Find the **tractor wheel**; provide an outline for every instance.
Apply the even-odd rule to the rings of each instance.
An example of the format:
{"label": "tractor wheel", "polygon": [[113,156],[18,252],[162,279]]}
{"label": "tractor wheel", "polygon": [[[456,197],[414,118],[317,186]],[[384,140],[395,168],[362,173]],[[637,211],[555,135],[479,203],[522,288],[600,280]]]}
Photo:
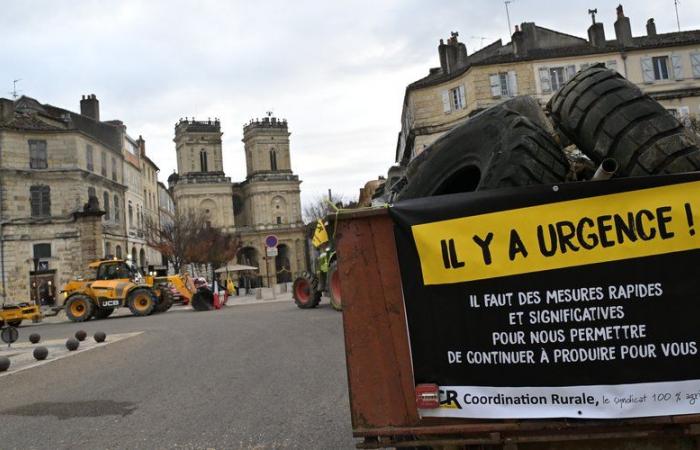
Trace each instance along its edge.
{"label": "tractor wheel", "polygon": [[161,295],[160,296],[160,300],[155,307],[154,312],[159,313],[164,312],[170,309],[174,302],[174,299],[169,287],[167,286],[161,286],[160,291]]}
{"label": "tractor wheel", "polygon": [[683,125],[661,105],[615,71],[607,69],[601,65],[596,65],[577,74],[552,97],[547,106],[557,127],[585,154],[597,164],[608,158],[615,159],[619,167],[615,176],[621,177],[649,175],[696,171],[700,168],[700,152]]}
{"label": "tractor wheel", "polygon": [[78,322],[83,322],[89,320],[93,315],[95,307],[92,301],[88,296],[82,295],[74,295],[67,300],[64,307],[67,316],[71,321]]}
{"label": "tractor wheel", "polygon": [[546,130],[518,112],[501,104],[485,110],[459,125],[433,143],[413,160],[407,168],[407,183],[398,196],[399,200],[506,187],[560,183],[566,180],[569,169],[569,163],[557,144]]}
{"label": "tractor wheel", "polygon": [[8,321],[8,325],[15,328],[20,326],[23,320],[21,319],[17,319],[19,320]]}
{"label": "tractor wheel", "polygon": [[327,288],[330,298],[330,303],[333,309],[337,311],[342,311],[342,298],[340,284],[340,276],[337,265],[337,259],[331,263],[328,271],[327,280],[328,285]]}
{"label": "tractor wheel", "polygon": [[149,289],[143,288],[135,288],[128,296],[127,303],[129,308],[133,315],[138,316],[146,316],[152,313],[156,304],[153,293]]}
{"label": "tractor wheel", "polygon": [[192,296],[191,303],[192,306],[195,311],[208,311],[214,309],[214,300],[213,293],[209,289],[205,288],[201,288]]}
{"label": "tractor wheel", "polygon": [[94,312],[94,316],[92,316],[96,319],[104,319],[111,315],[114,311],[114,308],[110,307],[97,307]]}
{"label": "tractor wheel", "polygon": [[297,278],[293,284],[293,296],[295,304],[302,309],[308,309],[316,307],[320,302],[322,293],[315,288],[317,284],[315,277],[305,274],[302,276]]}

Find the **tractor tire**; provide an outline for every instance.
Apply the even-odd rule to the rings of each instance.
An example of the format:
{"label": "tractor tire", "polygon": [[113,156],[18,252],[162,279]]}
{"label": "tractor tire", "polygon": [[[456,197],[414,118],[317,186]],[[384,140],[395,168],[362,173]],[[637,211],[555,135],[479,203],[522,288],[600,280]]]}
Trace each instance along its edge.
{"label": "tractor tire", "polygon": [[156,303],[153,292],[149,289],[143,288],[136,288],[129,293],[127,299],[127,305],[134,316],[146,316],[151,314],[155,307]]}
{"label": "tractor tire", "polygon": [[166,286],[162,286],[160,289],[160,300],[154,309],[154,313],[161,313],[166,311],[170,309],[174,303],[174,299],[171,290]]}
{"label": "tractor tire", "polygon": [[208,311],[214,309],[214,300],[213,293],[209,289],[205,288],[200,288],[192,297],[191,302],[192,308],[196,311]]}
{"label": "tractor tire", "polygon": [[570,169],[568,161],[558,145],[547,131],[515,110],[500,104],[483,111],[456,127],[436,141],[412,161],[407,170],[407,182],[397,199],[407,199],[507,187],[560,183],[566,181]]}
{"label": "tractor tire", "polygon": [[64,306],[67,317],[74,322],[84,322],[90,319],[94,315],[95,306],[91,299],[87,296],[83,295],[75,295],[68,298]]}
{"label": "tractor tire", "polygon": [[308,309],[315,308],[320,302],[322,293],[315,288],[318,284],[314,276],[305,273],[294,280],[292,290],[295,305],[301,309]]}
{"label": "tractor tire", "polygon": [[330,303],[333,309],[337,311],[342,311],[343,307],[342,304],[342,298],[340,284],[340,274],[338,270],[337,264],[337,260],[334,260],[331,264],[328,271],[327,280],[327,290],[329,294],[330,299]]}
{"label": "tractor tire", "polygon": [[619,167],[615,175],[619,177],[640,176],[695,171],[700,169],[700,152],[684,126],[661,105],[615,71],[607,69],[601,63],[578,73],[553,96],[547,105],[556,126],[567,137],[585,154],[597,164],[608,158],[615,159]]}
{"label": "tractor tire", "polygon": [[114,308],[112,307],[96,307],[93,315],[94,319],[104,319],[108,317],[114,312]]}
{"label": "tractor tire", "polygon": [[17,319],[19,320],[8,321],[8,325],[15,328],[20,326],[23,321],[23,319]]}

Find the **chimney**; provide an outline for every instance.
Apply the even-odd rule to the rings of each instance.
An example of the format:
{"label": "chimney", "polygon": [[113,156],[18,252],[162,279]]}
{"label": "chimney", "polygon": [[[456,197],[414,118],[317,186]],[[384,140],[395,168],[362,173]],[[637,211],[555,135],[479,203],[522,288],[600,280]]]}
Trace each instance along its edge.
{"label": "chimney", "polygon": [[453,72],[467,65],[467,52],[465,44],[458,41],[458,33],[453,31],[446,45],[441,38],[438,50],[440,58],[440,62],[443,73],[448,74]]}
{"label": "chimney", "polygon": [[99,102],[95,95],[96,94],[83,95],[80,104],[81,115],[89,117],[96,121],[100,121],[99,106]]}
{"label": "chimney", "polygon": [[657,34],[654,18],[649,18],[646,24],[647,35],[650,36],[656,36]]}
{"label": "chimney", "polygon": [[616,36],[617,41],[619,46],[626,47],[632,46],[632,38],[631,27],[629,18],[625,17],[621,3],[616,9],[617,13],[617,19],[614,25]]}
{"label": "chimney", "polygon": [[511,37],[513,45],[513,51],[516,56],[525,56],[527,53],[527,49],[525,45],[524,34],[520,29],[518,25],[515,25],[515,31]]}
{"label": "chimney", "polygon": [[598,22],[592,24],[588,29],[588,35],[589,41],[591,45],[597,48],[601,48],[605,46],[606,41],[605,36],[604,26],[602,22]]}
{"label": "chimney", "polygon": [[11,121],[14,117],[15,110],[15,106],[14,101],[4,98],[0,98],[0,123],[7,122]]}
{"label": "chimney", "polygon": [[145,141],[142,137],[140,134],[137,140],[137,144],[139,148],[139,153],[141,157],[145,156]]}

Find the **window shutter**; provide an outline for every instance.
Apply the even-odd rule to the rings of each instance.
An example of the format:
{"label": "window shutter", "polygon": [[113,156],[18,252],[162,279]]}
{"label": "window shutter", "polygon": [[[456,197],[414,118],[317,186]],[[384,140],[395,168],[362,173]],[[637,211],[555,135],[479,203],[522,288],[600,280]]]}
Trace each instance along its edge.
{"label": "window shutter", "polygon": [[30,189],[30,195],[31,217],[37,217],[41,215],[40,203],[41,201],[41,194],[37,186],[32,186]]}
{"label": "window shutter", "polygon": [[491,95],[494,97],[500,97],[501,94],[501,90],[500,81],[498,74],[491,74],[489,77],[490,81]]}
{"label": "window shutter", "polygon": [[466,108],[466,102],[465,87],[464,85],[460,85],[459,88],[459,93],[461,101],[461,105],[462,109]]}
{"label": "window shutter", "polygon": [[611,60],[606,62],[606,67],[609,69],[617,71],[617,61],[615,60]]}
{"label": "window shutter", "polygon": [[690,59],[694,78],[700,78],[700,53],[690,53]]}
{"label": "window shutter", "polygon": [[515,72],[516,71],[508,71],[508,91],[510,96],[514,96],[518,95],[517,76]]}
{"label": "window shutter", "polygon": [[671,60],[673,68],[674,79],[677,80],[682,80],[683,78],[683,73],[682,69],[681,56],[679,55],[671,55]]}
{"label": "window shutter", "polygon": [[544,67],[539,68],[539,72],[540,84],[542,91],[545,95],[547,93],[551,93],[551,84],[549,72],[548,68]]}
{"label": "window shutter", "polygon": [[644,83],[653,83],[654,79],[654,74],[652,62],[651,58],[645,57],[647,58],[641,58],[641,66],[643,78]]}
{"label": "window shutter", "polygon": [[567,65],[566,68],[565,73],[566,71],[566,81],[567,81],[571,79],[575,76],[576,72],[576,68],[575,65]]}
{"label": "window shutter", "polygon": [[451,109],[450,105],[449,92],[450,91],[444,90],[443,89],[442,94],[443,110],[445,113],[449,113]]}
{"label": "window shutter", "polygon": [[50,216],[50,186],[41,186],[41,212],[43,216]]}

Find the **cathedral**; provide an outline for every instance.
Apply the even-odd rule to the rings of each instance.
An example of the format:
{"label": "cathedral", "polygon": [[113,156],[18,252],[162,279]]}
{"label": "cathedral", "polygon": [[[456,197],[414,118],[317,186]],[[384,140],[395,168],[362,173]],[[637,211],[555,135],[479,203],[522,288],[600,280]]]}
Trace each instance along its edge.
{"label": "cathedral", "polygon": [[[221,123],[217,120],[198,121],[193,119],[181,119],[175,126],[175,142],[178,173],[173,173],[168,180],[178,213],[203,213],[210,225],[240,235],[243,244],[237,255],[237,263],[258,267],[254,277],[247,277],[246,283],[252,287],[288,282],[306,268],[304,224],[302,220],[300,198],[300,179],[292,172],[288,126],[286,121],[269,115],[261,120],[252,120],[243,127],[243,138],[246,166],[246,180],[234,183],[223,171]],[[277,238],[276,250],[268,250],[265,241],[271,234]]]}

